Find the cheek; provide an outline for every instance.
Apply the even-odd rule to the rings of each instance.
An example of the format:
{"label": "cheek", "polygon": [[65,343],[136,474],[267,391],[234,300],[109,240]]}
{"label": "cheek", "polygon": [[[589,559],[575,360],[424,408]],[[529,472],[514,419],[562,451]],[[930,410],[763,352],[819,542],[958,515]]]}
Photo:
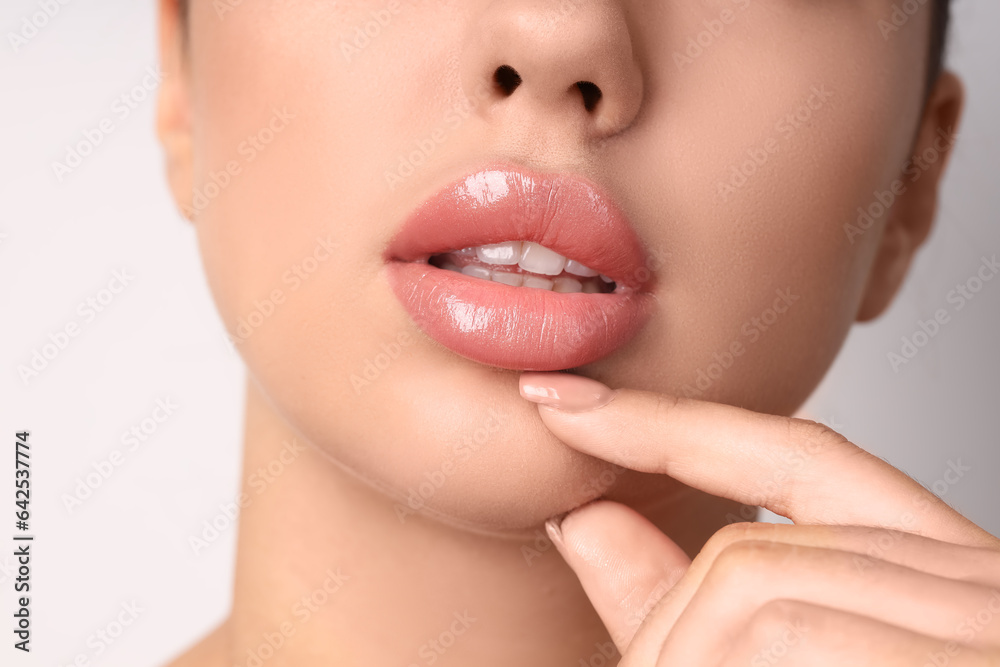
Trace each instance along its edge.
{"label": "cheek", "polygon": [[[437,158],[458,141],[453,132],[442,138],[439,130],[453,121],[451,98],[462,97],[457,80],[451,90],[440,83],[441,69],[432,64],[449,61],[449,54],[432,46],[458,44],[447,16],[402,3],[389,13],[384,2],[350,2],[350,8],[306,5],[291,13],[248,4],[219,18],[206,7],[196,25],[206,26],[195,40],[195,78],[196,206],[199,235],[206,268],[225,321],[234,325],[261,299],[280,288],[302,311],[299,321],[308,319],[308,308],[331,311],[345,339],[354,331],[374,333],[358,311],[382,307],[379,258],[385,241],[418,196],[411,193],[429,180],[419,176],[429,154]],[[336,247],[334,262],[321,259],[332,242]],[[389,340],[401,323],[390,323]]]}
{"label": "cheek", "polygon": [[210,12],[201,18],[213,27],[196,44],[195,108],[197,154],[195,200],[200,245],[206,270],[224,320],[251,361],[279,365],[307,350],[286,343],[307,336],[320,342],[321,362],[345,372],[378,340],[393,341],[405,324],[386,317],[372,323],[371,312],[386,312],[388,295],[378,285],[382,244],[404,210],[391,208],[391,190],[382,176],[398,156],[405,136],[415,136],[422,121],[407,102],[417,88],[430,89],[428,83],[412,75],[412,61],[393,55],[411,17],[399,11],[362,50],[354,30],[372,20],[363,3],[353,3],[350,11],[328,9],[281,13],[251,4],[229,13],[220,21]]}
{"label": "cheek", "polygon": [[922,54],[919,27],[893,44],[881,38],[875,2],[864,11],[855,3],[794,9],[791,3],[751,3],[715,36],[705,37],[706,24],[735,3],[717,1],[662,18],[671,27],[666,46],[650,42],[647,57],[669,64],[650,83],[650,103],[662,110],[648,126],[655,138],[644,135],[612,151],[611,160],[635,165],[628,182],[638,207],[634,217],[654,224],[646,231],[665,256],[659,319],[642,334],[646,350],[657,349],[663,363],[650,367],[637,355],[633,365],[647,388],[736,403],[768,412],[792,413],[807,397],[835,357],[853,321],[879,237],[880,222],[860,235],[851,232],[859,214],[898,176],[916,128],[921,76],[908,74]]}

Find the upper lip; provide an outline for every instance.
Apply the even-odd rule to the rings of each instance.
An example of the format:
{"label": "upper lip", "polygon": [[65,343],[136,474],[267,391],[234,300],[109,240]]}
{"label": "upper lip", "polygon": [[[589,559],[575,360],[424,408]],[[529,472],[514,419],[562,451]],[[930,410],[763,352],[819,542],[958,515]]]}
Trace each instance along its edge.
{"label": "upper lip", "polygon": [[424,261],[433,255],[475,246],[508,241],[533,241],[605,275],[627,289],[648,292],[652,283],[645,250],[625,215],[601,187],[583,176],[567,173],[541,173],[500,163],[494,163],[452,182],[418,206],[391,240],[384,254],[385,261]]}

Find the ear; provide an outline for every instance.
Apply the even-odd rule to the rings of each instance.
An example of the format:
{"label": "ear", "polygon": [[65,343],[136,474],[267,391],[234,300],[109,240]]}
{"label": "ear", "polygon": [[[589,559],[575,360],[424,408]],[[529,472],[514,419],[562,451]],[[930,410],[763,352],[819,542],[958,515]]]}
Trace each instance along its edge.
{"label": "ear", "polygon": [[927,101],[910,160],[904,166],[897,182],[905,188],[890,208],[864,293],[856,317],[858,323],[877,318],[890,304],[907,274],[915,253],[928,236],[936,215],[940,184],[953,145],[957,137],[957,128],[964,101],[964,91],[960,80],[953,73],[945,71],[940,75]]}
{"label": "ear", "polygon": [[168,183],[176,205],[189,220],[193,219],[194,211],[192,207],[193,177],[193,149],[189,95],[189,70],[187,66],[187,38],[178,0],[159,0],[159,53],[161,68],[165,75],[159,90],[156,124],[158,138],[164,150]]}

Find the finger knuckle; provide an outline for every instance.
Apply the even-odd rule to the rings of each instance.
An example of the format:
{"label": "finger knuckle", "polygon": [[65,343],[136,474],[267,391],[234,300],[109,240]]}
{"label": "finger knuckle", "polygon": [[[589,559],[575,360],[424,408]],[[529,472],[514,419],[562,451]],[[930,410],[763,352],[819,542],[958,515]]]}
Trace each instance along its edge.
{"label": "finger knuckle", "polygon": [[705,555],[716,556],[729,546],[745,540],[770,540],[775,532],[774,526],[779,525],[757,522],[734,522],[726,525],[714,533],[706,543],[702,551]]}
{"label": "finger knuckle", "polygon": [[808,631],[811,625],[811,618],[810,608],[805,604],[799,601],[779,598],[769,600],[756,609],[751,616],[747,625],[747,631],[756,646],[770,645],[775,642],[789,641],[789,635],[800,636]]}
{"label": "finger knuckle", "polygon": [[789,428],[789,441],[796,444],[808,454],[816,454],[827,453],[831,451],[837,451],[850,444],[846,437],[825,424],[808,419],[796,418],[791,418],[787,421]]}
{"label": "finger knuckle", "polygon": [[766,578],[772,565],[784,550],[782,545],[772,542],[746,539],[734,542],[727,545],[718,553],[706,577],[706,584],[713,587],[728,589],[742,581]]}

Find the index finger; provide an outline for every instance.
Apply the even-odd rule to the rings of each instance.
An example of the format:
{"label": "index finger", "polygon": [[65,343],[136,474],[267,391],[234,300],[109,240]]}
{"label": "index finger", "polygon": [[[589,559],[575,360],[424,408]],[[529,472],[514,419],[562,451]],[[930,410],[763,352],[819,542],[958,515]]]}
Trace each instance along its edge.
{"label": "index finger", "polygon": [[892,527],[938,539],[973,546],[996,544],[993,538],[906,474],[847,440],[829,427],[809,420],[758,413],[734,406],[631,389],[612,390],[597,381],[571,374],[527,372],[520,376],[520,391],[524,398],[541,404],[539,412],[543,422],[563,443],[584,453],[639,471],[665,474],[702,491],[750,505],[759,505],[796,523]]}

